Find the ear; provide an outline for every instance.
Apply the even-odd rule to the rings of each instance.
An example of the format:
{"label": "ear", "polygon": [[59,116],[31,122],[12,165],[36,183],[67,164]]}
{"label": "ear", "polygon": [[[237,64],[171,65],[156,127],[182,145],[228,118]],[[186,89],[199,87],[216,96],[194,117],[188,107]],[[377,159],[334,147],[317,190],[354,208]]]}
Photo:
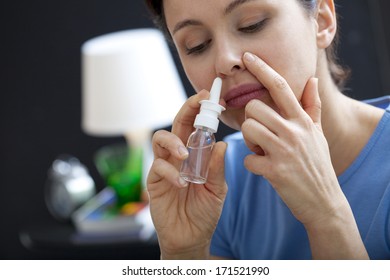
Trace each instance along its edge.
{"label": "ear", "polygon": [[334,1],[332,0],[319,0],[317,15],[317,23],[318,27],[317,34],[317,44],[318,48],[323,49],[327,48],[332,42],[335,36],[337,29],[337,22]]}

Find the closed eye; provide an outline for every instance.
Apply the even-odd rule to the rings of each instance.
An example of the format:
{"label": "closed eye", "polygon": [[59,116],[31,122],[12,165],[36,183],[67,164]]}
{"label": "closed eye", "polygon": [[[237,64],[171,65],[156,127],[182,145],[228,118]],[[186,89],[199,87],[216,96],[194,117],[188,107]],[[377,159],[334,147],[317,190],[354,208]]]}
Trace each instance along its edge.
{"label": "closed eye", "polygon": [[268,20],[269,19],[265,19],[263,20],[258,22],[254,24],[252,24],[248,26],[239,28],[238,30],[245,33],[254,33],[261,30],[265,25]]}
{"label": "closed eye", "polygon": [[205,51],[211,42],[211,38],[203,43],[191,48],[186,48],[186,53],[187,55],[196,54],[200,54]]}

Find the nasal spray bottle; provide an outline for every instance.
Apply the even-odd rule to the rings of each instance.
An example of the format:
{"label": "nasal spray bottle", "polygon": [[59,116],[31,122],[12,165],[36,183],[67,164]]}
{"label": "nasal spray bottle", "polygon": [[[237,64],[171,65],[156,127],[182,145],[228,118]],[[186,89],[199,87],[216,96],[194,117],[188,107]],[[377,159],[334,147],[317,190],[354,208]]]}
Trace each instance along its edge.
{"label": "nasal spray bottle", "polygon": [[182,164],[180,172],[180,176],[187,181],[198,184],[203,184],[206,182],[207,178],[212,149],[216,141],[214,135],[217,131],[219,123],[218,117],[225,108],[219,104],[220,95],[222,84],[222,80],[217,77],[214,81],[210,92],[210,96],[209,100],[204,100],[200,101],[201,107],[200,112],[196,117],[194,124],[196,130],[190,135],[187,143],[187,147],[189,154],[187,159]]}

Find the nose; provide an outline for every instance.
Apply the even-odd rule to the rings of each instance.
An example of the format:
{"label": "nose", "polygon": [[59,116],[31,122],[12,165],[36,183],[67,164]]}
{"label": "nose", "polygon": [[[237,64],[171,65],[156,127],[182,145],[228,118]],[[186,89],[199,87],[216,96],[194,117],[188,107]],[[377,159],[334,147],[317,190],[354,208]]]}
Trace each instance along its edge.
{"label": "nose", "polygon": [[238,72],[242,71],[245,67],[242,60],[243,52],[239,46],[239,43],[235,43],[225,39],[223,39],[216,42],[215,68],[217,75],[223,78],[234,75]]}

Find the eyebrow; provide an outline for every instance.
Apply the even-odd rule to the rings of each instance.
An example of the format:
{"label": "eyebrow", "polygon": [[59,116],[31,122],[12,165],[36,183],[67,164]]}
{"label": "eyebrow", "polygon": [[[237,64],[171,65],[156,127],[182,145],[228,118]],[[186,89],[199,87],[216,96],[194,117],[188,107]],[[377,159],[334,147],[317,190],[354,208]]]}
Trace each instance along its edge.
{"label": "eyebrow", "polygon": [[193,20],[189,19],[180,22],[176,24],[173,30],[172,34],[174,34],[181,29],[188,26],[199,26],[203,24],[199,21],[197,20]]}
{"label": "eyebrow", "polygon": [[232,2],[225,8],[224,15],[226,15],[230,13],[239,6],[248,2],[255,1],[253,0],[236,0]]}
{"label": "eyebrow", "polygon": [[[172,34],[174,34],[181,29],[184,28],[188,26],[199,26],[203,24],[199,21],[198,20],[188,19],[189,20],[184,20],[177,23],[174,28],[172,32]],[[255,1],[253,0],[234,0],[226,7],[224,11],[224,15],[228,15],[229,14],[235,9],[241,5],[244,4],[248,2]]]}

